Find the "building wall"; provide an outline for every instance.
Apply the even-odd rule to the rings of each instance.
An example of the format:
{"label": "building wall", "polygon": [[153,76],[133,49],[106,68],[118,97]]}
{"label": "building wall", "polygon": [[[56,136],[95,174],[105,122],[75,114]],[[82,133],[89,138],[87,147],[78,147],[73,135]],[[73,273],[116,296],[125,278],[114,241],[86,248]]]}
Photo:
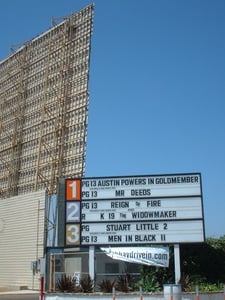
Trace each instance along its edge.
{"label": "building wall", "polygon": [[6,286],[17,287],[26,286],[30,289],[39,289],[39,273],[33,272],[31,266],[33,261],[36,261],[43,256],[44,244],[44,222],[45,200],[45,191],[39,191],[30,194],[22,195],[1,200],[0,203],[0,286]]}

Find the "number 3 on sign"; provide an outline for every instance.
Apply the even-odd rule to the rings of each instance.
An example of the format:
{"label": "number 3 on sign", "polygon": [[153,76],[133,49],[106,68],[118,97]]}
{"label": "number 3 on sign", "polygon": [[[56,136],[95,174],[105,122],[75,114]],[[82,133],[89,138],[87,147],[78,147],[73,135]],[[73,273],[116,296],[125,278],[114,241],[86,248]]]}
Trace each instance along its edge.
{"label": "number 3 on sign", "polygon": [[66,245],[80,245],[80,225],[78,224],[70,224],[72,225],[67,224],[66,227]]}
{"label": "number 3 on sign", "polygon": [[81,192],[81,180],[77,179],[71,180],[73,179],[68,179],[70,180],[66,180],[66,199],[67,201],[72,200],[80,200]]}

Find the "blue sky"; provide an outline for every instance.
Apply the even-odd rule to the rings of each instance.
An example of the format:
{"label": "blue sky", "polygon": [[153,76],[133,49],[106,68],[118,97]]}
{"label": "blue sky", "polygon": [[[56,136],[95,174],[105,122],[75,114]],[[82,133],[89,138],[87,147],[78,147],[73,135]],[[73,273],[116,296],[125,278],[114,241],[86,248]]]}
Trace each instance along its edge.
{"label": "blue sky", "polygon": [[[225,1],[219,0],[95,0],[94,30],[92,40],[91,64],[89,90],[90,97],[86,176],[111,176],[201,172],[202,176],[206,237],[218,237],[225,234],[225,135],[225,103],[224,99],[225,91]],[[52,17],[65,16],[81,9],[92,2],[84,0],[41,0],[37,1],[23,0],[0,0],[0,61],[7,56],[12,45],[21,44],[35,37],[50,28]]]}

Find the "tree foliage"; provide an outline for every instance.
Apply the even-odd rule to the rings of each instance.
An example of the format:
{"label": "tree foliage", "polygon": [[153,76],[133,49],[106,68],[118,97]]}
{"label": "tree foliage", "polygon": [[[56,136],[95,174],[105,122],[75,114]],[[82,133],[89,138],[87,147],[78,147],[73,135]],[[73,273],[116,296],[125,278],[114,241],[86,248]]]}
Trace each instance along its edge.
{"label": "tree foliage", "polygon": [[[191,286],[195,286],[195,284],[203,284],[218,285],[218,283],[225,283],[225,235],[222,237],[217,239],[215,238],[208,238],[205,243],[201,244],[184,244],[180,245],[180,249],[181,277],[181,283],[184,288],[188,290]],[[150,266],[141,266],[141,276],[143,281],[148,280],[146,279],[151,278],[156,285],[162,288],[163,284],[174,283],[174,261],[173,248],[171,245],[170,250],[170,263],[169,268],[162,268]]]}
{"label": "tree foliage", "polygon": [[191,280],[195,279],[201,281],[210,283],[225,282],[225,236],[218,239],[212,238],[208,238],[204,244],[189,245],[181,245],[180,249],[181,257],[181,269],[183,274],[189,275]]}

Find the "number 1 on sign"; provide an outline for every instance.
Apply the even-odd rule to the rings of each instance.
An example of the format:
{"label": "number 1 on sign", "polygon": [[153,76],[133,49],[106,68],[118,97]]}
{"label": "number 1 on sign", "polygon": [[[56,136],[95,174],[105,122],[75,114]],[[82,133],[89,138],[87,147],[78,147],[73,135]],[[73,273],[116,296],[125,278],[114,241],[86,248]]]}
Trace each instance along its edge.
{"label": "number 1 on sign", "polygon": [[76,181],[74,181],[69,185],[72,189],[72,198],[76,198],[76,192],[77,194],[76,188],[77,184],[76,186]]}
{"label": "number 1 on sign", "polygon": [[72,200],[81,200],[80,197],[81,193],[80,189],[81,187],[81,183],[79,179],[71,180],[73,179],[68,179],[66,182],[66,199],[67,201]]}

